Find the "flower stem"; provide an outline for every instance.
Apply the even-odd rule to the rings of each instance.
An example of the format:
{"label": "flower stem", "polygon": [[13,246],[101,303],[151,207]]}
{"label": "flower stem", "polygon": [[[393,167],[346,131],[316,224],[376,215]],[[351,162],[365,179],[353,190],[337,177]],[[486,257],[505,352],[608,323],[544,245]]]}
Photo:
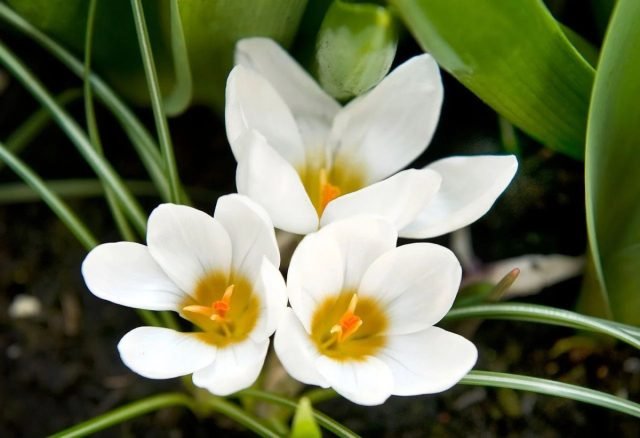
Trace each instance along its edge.
{"label": "flower stem", "polygon": [[113,410],[59,432],[51,436],[51,438],[66,438],[86,436],[92,434],[134,418],[160,409],[172,406],[183,406],[188,408],[193,411],[195,406],[194,401],[185,394],[177,393],[166,393],[145,398]]}
{"label": "flower stem", "polygon": [[598,391],[583,387],[545,379],[512,374],[484,371],[471,371],[458,383],[467,385],[506,388],[528,391],[575,400],[603,407],[640,418],[640,404]]}

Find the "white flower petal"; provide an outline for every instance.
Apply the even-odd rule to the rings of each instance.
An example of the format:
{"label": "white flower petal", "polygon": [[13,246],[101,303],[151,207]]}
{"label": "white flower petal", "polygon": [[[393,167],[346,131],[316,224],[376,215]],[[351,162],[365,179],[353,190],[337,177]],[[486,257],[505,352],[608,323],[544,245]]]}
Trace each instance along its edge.
{"label": "white flower petal", "polygon": [[[395,248],[397,240],[397,232],[393,224],[381,217],[362,215],[334,222],[321,229],[318,233],[320,238],[330,237],[337,243],[340,251],[343,268],[342,280],[342,289],[357,288],[364,274],[374,260],[386,252]],[[321,260],[315,263],[326,263]]]}
{"label": "white flower petal", "polygon": [[177,310],[185,295],[168,277],[151,256],[147,247],[137,243],[129,242],[106,243],[95,247],[87,256],[82,265],[82,273],[88,288],[97,297],[122,305],[139,309],[156,310]]}
{"label": "white flower petal", "polygon": [[258,342],[248,339],[240,343],[234,344],[218,349],[216,360],[210,365],[193,373],[193,382],[195,386],[203,388],[216,395],[225,396],[249,387],[255,382],[263,366],[269,343],[268,339]]}
{"label": "white flower petal", "polygon": [[171,204],[164,204],[157,207],[151,214],[148,222],[147,241],[150,253],[164,271],[183,291],[190,293],[194,291],[197,284],[204,276],[214,271],[221,272],[226,274],[230,271],[231,257],[231,244],[229,236],[220,223],[205,213],[190,207]]}
{"label": "white flower petal", "polygon": [[260,271],[260,275],[254,286],[254,291],[258,295],[260,302],[260,311],[256,325],[249,336],[255,341],[260,341],[265,339],[272,335],[276,329],[285,311],[287,304],[287,293],[285,281],[278,269],[264,257]]}
{"label": "white flower petal", "polygon": [[337,220],[360,214],[370,214],[383,216],[394,224],[397,229],[401,229],[413,221],[435,195],[440,185],[440,177],[436,172],[426,169],[408,169],[379,182],[354,192],[339,197],[330,202],[325,209],[321,219],[322,226]]}
{"label": "white flower petal", "polygon": [[515,156],[488,156],[458,157],[451,157],[437,161],[426,167],[438,172],[442,177],[442,186],[432,201],[424,208],[414,221],[400,231],[400,236],[410,238],[430,238],[451,232],[468,225],[474,222],[485,214],[508,185],[514,176],[518,166]]}
{"label": "white flower petal", "polygon": [[267,80],[253,70],[240,65],[232,70],[227,81],[225,115],[227,136],[237,161],[243,157],[243,143],[236,141],[247,131],[254,129],[264,136],[270,145],[284,158],[294,166],[302,166],[305,162],[305,152],[298,128],[289,108]]}
{"label": "white flower petal", "polygon": [[[335,115],[340,109],[340,105],[319,87],[315,81],[288,53],[272,40],[267,38],[248,38],[240,41],[236,44],[235,63],[252,69],[268,80],[282,98],[286,102],[295,118],[305,120],[314,120],[329,127]],[[305,132],[305,127],[301,125],[301,130]]]}
{"label": "white flower petal", "polygon": [[379,257],[370,267],[364,275],[359,290],[359,294],[376,298],[381,304],[390,320],[389,334],[401,334],[414,332],[425,329],[440,320],[450,309],[459,288],[461,277],[461,267],[454,254],[446,248],[435,244],[425,243],[415,243],[396,248]]}
{"label": "white flower petal", "polygon": [[443,97],[443,89],[438,66],[430,55],[425,54],[413,58],[399,66],[371,91],[348,104],[336,117],[331,131],[329,143],[335,152],[336,163],[344,162],[346,166],[361,162],[364,166],[371,181],[378,181],[406,167],[425,150],[431,140],[437,124]]}
{"label": "white flower petal", "polygon": [[410,334],[390,337],[388,345],[379,356],[388,366],[393,374],[394,382],[393,394],[405,396],[436,393],[450,388],[469,372],[476,362],[477,358],[477,349],[470,341],[458,335],[436,327],[431,327],[425,330]]}
{"label": "white flower petal", "polygon": [[155,379],[166,379],[186,375],[203,368],[212,363],[216,358],[216,347],[201,340],[197,333],[181,333],[170,329],[155,327],[139,327],[126,334],[118,344],[118,349],[124,363],[133,371],[145,377]]}
{"label": "white flower petal", "polygon": [[291,308],[287,308],[274,337],[274,349],[280,361],[287,372],[291,376],[302,383],[324,387],[329,386],[325,379],[319,374],[316,368],[315,361],[320,355],[310,340],[309,335],[293,312]]}
{"label": "white flower petal", "polygon": [[247,196],[265,208],[272,220],[275,227],[294,233],[305,234],[316,230],[318,225],[318,216],[306,192],[298,174],[292,166],[266,143],[265,138],[253,131],[244,135],[240,140],[246,142],[244,157],[239,161],[236,176],[236,181],[238,192]]}
{"label": "white flower petal", "polygon": [[369,406],[382,404],[392,393],[394,384],[390,368],[381,360],[370,356],[361,361],[337,361],[325,356],[319,356],[316,360],[316,365],[320,373],[326,380],[339,394],[357,404]]}
{"label": "white flower petal", "polygon": [[287,291],[292,308],[308,333],[310,330],[312,317],[315,310],[327,297],[341,293],[343,286],[343,274],[345,265],[340,248],[335,240],[330,236],[324,236],[320,233],[314,233],[306,236],[297,247],[291,259],[287,277]]}
{"label": "white flower petal", "polygon": [[264,209],[247,197],[235,193],[218,198],[215,211],[214,218],[222,224],[230,238],[232,249],[232,260],[231,265],[235,271],[245,274],[251,282],[259,273],[262,265],[263,257],[278,268],[280,261],[279,251],[272,222]]}

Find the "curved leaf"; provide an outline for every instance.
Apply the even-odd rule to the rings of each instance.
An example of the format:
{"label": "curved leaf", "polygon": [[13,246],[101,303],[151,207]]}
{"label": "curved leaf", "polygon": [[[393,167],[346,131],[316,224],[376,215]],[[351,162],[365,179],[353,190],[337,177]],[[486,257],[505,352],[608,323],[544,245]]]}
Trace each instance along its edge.
{"label": "curved leaf", "polygon": [[213,104],[217,109],[223,109],[224,91],[227,76],[233,65],[233,54],[236,42],[243,37],[254,36],[266,36],[276,40],[285,46],[290,44],[295,34],[307,0],[273,0],[266,2],[251,0],[179,0],[179,8],[188,49],[191,70],[194,78],[194,98],[201,103]]}
{"label": "curved leaf", "polygon": [[588,106],[594,73],[590,66],[570,43],[541,0],[487,0],[480,2],[476,0],[390,0],[422,47],[433,55],[439,64],[494,109],[514,124],[553,149],[578,159],[583,158]]}
{"label": "curved leaf", "polygon": [[[640,3],[636,0],[619,0],[606,36],[596,77],[589,119],[586,152],[586,188],[587,222],[594,267],[592,274],[599,282],[603,302],[608,299],[614,319],[640,326],[640,217],[640,113],[640,60],[637,56],[637,49],[640,45]],[[595,314],[601,309],[592,307],[586,309]],[[593,297],[585,297],[584,302],[594,302]]]}

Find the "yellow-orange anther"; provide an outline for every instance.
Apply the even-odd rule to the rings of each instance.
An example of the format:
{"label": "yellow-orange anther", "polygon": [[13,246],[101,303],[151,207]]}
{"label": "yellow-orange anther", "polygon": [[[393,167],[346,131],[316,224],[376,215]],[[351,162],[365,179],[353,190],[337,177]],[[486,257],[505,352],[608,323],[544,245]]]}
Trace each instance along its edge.
{"label": "yellow-orange anther", "polygon": [[337,324],[332,327],[330,332],[333,334],[337,333],[339,343],[345,340],[358,330],[363,323],[362,319],[354,313],[356,309],[358,299],[357,294],[354,294],[351,299],[348,307],[346,311],[342,316]]}
{"label": "yellow-orange anther", "polygon": [[184,307],[183,310],[204,315],[215,321],[224,321],[226,315],[231,307],[231,298],[233,293],[234,285],[229,285],[226,289],[221,299],[213,302],[211,306],[191,305]]}
{"label": "yellow-orange anther", "polygon": [[340,196],[342,192],[338,186],[334,185],[329,182],[327,170],[323,167],[320,171],[320,182],[319,186],[320,194],[320,212],[324,211],[328,203]]}

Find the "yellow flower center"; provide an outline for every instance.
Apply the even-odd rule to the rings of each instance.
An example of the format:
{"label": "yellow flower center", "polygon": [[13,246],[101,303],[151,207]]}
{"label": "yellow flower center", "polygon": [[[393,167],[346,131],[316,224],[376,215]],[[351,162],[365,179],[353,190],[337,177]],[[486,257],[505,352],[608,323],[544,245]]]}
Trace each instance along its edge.
{"label": "yellow flower center", "polygon": [[312,317],[311,338],[319,352],[334,359],[345,361],[362,361],[368,356],[373,355],[386,345],[386,330],[388,326],[388,320],[383,310],[377,302],[371,298],[358,296],[354,290],[347,290],[326,299],[318,306]]}
{"label": "yellow flower center", "polygon": [[319,216],[321,216],[328,203],[341,196],[356,191],[364,186],[364,173],[352,165],[348,167],[338,162],[332,166],[320,165],[315,163],[323,163],[323,160],[315,160],[313,165],[309,165],[298,171],[307,193]]}
{"label": "yellow flower center", "polygon": [[241,275],[231,274],[228,279],[224,273],[218,272],[211,272],[200,280],[192,296],[185,298],[181,306],[180,314],[202,330],[201,338],[218,347],[223,347],[230,344],[240,342],[248,337],[250,333],[255,326],[259,315],[259,301],[249,281]]}

